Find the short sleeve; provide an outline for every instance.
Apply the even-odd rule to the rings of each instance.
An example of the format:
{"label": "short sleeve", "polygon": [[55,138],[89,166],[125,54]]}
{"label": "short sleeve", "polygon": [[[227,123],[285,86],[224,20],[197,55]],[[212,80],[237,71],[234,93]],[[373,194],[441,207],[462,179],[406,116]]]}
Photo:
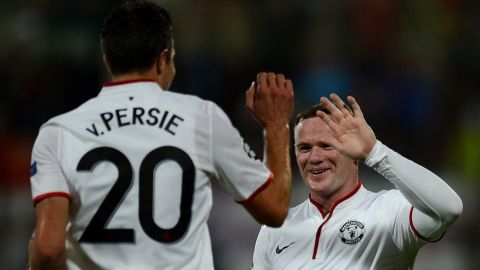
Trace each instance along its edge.
{"label": "short sleeve", "polygon": [[56,196],[61,196],[70,198],[69,191],[66,178],[62,171],[58,155],[60,136],[59,137],[60,129],[58,126],[48,125],[44,125],[40,130],[33,147],[31,160],[30,179],[33,202],[35,203],[47,197]]}
{"label": "short sleeve", "polygon": [[270,269],[270,261],[267,252],[267,245],[270,241],[268,239],[267,227],[263,224],[257,238],[253,255],[252,269],[255,270],[261,270]]}
{"label": "short sleeve", "polygon": [[256,158],[254,153],[244,141],[236,128],[234,128],[227,116],[217,105],[213,104],[210,108],[211,130],[211,146],[212,160],[217,177],[223,188],[233,196],[236,201],[241,203],[250,200],[264,188],[266,187],[272,178],[272,174],[263,163],[263,162]]}

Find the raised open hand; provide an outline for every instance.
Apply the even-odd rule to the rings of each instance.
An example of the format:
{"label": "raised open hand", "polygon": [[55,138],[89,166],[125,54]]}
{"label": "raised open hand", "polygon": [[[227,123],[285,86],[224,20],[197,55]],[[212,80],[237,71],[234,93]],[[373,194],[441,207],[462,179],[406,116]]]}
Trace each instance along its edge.
{"label": "raised open hand", "polygon": [[366,159],[376,142],[376,138],[372,130],[365,120],[359,105],[351,95],[346,98],[353,109],[353,113],[338,95],[334,94],[330,94],[330,100],[325,97],[320,98],[320,102],[331,114],[327,114],[321,111],[317,111],[317,115],[326,122],[327,125],[333,130],[333,137],[324,138],[325,142],[332,146],[338,151],[354,160],[362,160]]}

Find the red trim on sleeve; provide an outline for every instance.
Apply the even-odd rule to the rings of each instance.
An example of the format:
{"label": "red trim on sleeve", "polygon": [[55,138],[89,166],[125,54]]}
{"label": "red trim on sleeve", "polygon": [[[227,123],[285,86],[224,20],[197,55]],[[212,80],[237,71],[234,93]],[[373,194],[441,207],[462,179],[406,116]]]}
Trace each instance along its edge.
{"label": "red trim on sleeve", "polygon": [[47,193],[40,195],[39,195],[34,198],[33,199],[34,206],[40,201],[46,198],[51,197],[57,196],[62,197],[64,197],[70,200],[71,200],[71,195],[65,192],[49,192],[51,193]]}
{"label": "red trim on sleeve", "polygon": [[442,239],[445,233],[442,234],[438,239],[434,240],[429,239],[421,235],[415,228],[413,222],[413,211],[414,207],[412,205],[411,207],[409,217],[409,221],[410,227],[412,230],[415,236],[416,237],[417,237],[428,242],[433,243],[437,242]]}
{"label": "red trim on sleeve", "polygon": [[131,80],[125,80],[121,81],[107,82],[102,85],[106,87],[110,86],[114,86],[126,84],[140,82],[155,82],[154,80],[146,79],[135,79]]}
{"label": "red trim on sleeve", "polygon": [[270,173],[270,175],[268,179],[251,195],[246,199],[242,201],[236,201],[239,203],[243,205],[245,205],[252,201],[257,195],[261,192],[270,184],[273,179],[273,173]]}

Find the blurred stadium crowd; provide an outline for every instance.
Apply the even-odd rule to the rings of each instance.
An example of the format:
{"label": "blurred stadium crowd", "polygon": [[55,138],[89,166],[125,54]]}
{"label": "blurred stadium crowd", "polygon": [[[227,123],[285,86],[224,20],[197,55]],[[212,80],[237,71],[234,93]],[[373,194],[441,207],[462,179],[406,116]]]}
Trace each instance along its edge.
{"label": "blurred stadium crowd", "polygon": [[[441,176],[457,191],[464,201],[464,213],[440,243],[427,246],[418,256],[416,269],[480,269],[480,217],[476,211],[480,205],[480,104],[480,4],[472,0],[382,1],[376,0],[321,1],[317,0],[157,0],[173,14],[177,75],[172,86],[173,91],[194,94],[216,102],[225,110],[252,148],[260,155],[262,151],[261,129],[248,115],[244,106],[244,93],[259,70],[281,72],[293,80],[296,98],[296,111],[316,103],[322,95],[335,92],[341,96],[354,95],[364,110],[364,114],[379,139],[405,156],[425,166]],[[53,116],[72,109],[98,93],[101,87],[109,78],[101,62],[99,47],[100,25],[108,10],[119,1],[2,0],[0,4],[0,79],[1,85],[0,116],[0,259],[3,269],[22,269],[26,263],[28,240],[33,228],[34,216],[29,187],[29,167],[31,147],[41,124]],[[214,185],[215,192],[213,213],[210,222],[217,269],[248,269],[259,226],[250,219],[245,211]],[[361,169],[361,179],[371,189],[392,188],[367,169]],[[295,178],[292,205],[304,200],[307,194],[298,174]]]}

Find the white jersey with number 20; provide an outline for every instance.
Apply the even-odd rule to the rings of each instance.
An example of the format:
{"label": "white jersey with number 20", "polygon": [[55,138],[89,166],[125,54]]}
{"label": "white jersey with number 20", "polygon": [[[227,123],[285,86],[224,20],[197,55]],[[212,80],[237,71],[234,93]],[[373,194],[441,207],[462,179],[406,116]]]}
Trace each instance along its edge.
{"label": "white jersey with number 20", "polygon": [[210,180],[217,179],[225,190],[238,202],[246,202],[269,183],[271,174],[261,161],[254,158],[224,112],[215,104],[193,96],[164,91],[154,81],[133,81],[106,84],[98,96],[88,101],[76,109],[52,119],[42,126],[34,146],[32,155],[31,184],[34,203],[49,196],[63,196],[70,199],[67,247],[69,269],[213,269],[213,263],[207,221],[212,203],[211,185]]}

